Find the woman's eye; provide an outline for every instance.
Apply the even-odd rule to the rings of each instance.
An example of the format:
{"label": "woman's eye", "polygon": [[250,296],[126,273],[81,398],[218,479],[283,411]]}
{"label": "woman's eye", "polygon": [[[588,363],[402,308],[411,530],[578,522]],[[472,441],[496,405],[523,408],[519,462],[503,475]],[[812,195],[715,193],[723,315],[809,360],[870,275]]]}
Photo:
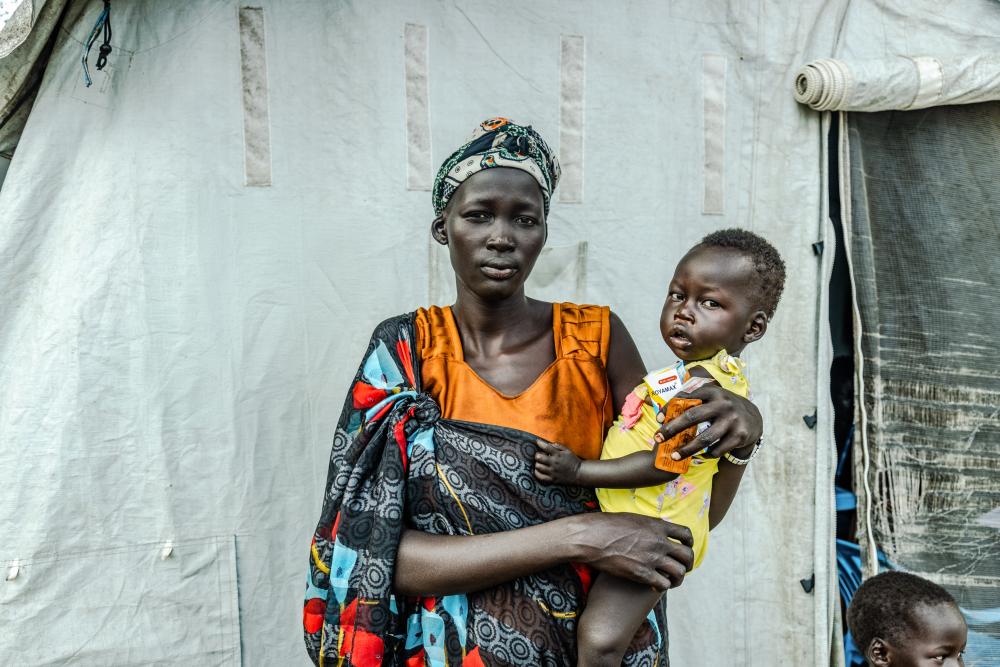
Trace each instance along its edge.
{"label": "woman's eye", "polygon": [[489,214],[484,211],[471,211],[464,216],[468,219],[475,221],[483,221],[489,219]]}
{"label": "woman's eye", "polygon": [[528,226],[532,226],[538,224],[537,221],[533,218],[523,216],[518,218],[517,219],[517,223],[523,225]]}

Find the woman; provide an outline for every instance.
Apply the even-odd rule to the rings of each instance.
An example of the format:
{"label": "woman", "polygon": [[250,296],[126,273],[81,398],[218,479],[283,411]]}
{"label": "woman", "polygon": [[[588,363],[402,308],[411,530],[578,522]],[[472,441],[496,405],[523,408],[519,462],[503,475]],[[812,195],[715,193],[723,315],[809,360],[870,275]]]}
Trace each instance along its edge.
{"label": "woman", "polygon": [[[501,118],[484,122],[471,140],[444,163],[435,182],[433,238],[448,247],[459,293],[453,307],[422,310],[383,322],[375,333],[348,397],[335,439],[323,512],[313,542],[304,616],[307,646],[315,662],[340,660],[352,665],[575,664],[575,623],[594,568],[664,590],[679,585],[693,560],[687,529],[640,515],[589,513],[595,506],[590,490],[541,485],[532,474],[535,436],[568,444],[580,457],[597,458],[606,431],[628,393],[646,373],[638,352],[623,323],[606,308],[540,302],[526,297],[523,286],[546,240],[549,203],[559,175],[558,164],[545,142],[531,129]],[[663,427],[667,438],[696,421],[711,420],[714,425],[686,448],[688,455],[713,442],[716,455],[755,442],[761,431],[760,415],[751,404],[722,389],[705,388],[697,395],[705,405]],[[661,611],[638,632],[623,664],[666,664],[666,649]]]}

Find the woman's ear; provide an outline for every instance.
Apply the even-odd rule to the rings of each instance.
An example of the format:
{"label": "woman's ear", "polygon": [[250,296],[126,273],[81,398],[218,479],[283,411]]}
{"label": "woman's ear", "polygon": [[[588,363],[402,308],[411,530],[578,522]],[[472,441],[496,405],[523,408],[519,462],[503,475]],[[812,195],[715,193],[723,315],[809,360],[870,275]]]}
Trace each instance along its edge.
{"label": "woman's ear", "polygon": [[443,214],[433,218],[431,229],[431,234],[435,241],[442,245],[448,245],[448,239],[447,234],[446,223]]}
{"label": "woman's ear", "polygon": [[882,639],[877,637],[872,639],[865,653],[865,656],[869,664],[873,667],[887,667],[890,663],[889,651],[886,642]]}
{"label": "woman's ear", "polygon": [[751,319],[743,336],[743,343],[748,344],[761,339],[766,332],[768,324],[768,318],[766,313],[762,310],[758,310],[751,315]]}

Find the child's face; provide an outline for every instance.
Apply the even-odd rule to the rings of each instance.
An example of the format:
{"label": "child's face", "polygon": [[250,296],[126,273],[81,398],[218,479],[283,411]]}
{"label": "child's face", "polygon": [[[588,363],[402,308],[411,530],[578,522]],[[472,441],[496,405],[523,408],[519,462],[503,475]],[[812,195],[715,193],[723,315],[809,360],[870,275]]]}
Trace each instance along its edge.
{"label": "child's face", "polygon": [[663,339],[678,358],[687,361],[710,358],[723,348],[732,354],[738,354],[748,343],[760,338],[766,329],[767,319],[763,311],[754,309],[748,290],[752,288],[752,261],[740,253],[725,248],[707,247],[696,247],[686,255],[676,267],[661,314],[660,327]]}
{"label": "child's face", "polygon": [[873,665],[889,667],[939,667],[943,666],[960,667],[964,665],[962,654],[966,647],[967,635],[967,625],[960,611],[952,604],[940,604],[932,606],[920,606],[913,613],[919,629],[898,646],[886,641],[883,655],[869,655],[868,659]]}

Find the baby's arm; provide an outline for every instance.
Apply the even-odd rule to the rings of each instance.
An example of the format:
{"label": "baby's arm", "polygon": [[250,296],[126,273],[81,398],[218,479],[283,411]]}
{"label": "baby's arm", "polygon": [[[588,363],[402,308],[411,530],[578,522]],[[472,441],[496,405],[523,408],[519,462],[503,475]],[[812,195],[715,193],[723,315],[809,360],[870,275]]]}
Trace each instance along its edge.
{"label": "baby's arm", "polygon": [[[742,479],[746,466],[735,465],[724,458],[720,458],[718,464],[718,470],[713,479],[709,513],[709,529],[714,529],[722,520],[728,511],[735,497]],[[753,445],[744,448],[733,450],[732,455],[738,458],[745,458],[751,456]]]}
{"label": "baby's arm", "polygon": [[621,458],[604,460],[582,460],[566,447],[557,443],[551,443],[537,439],[538,450],[535,455],[535,477],[545,483],[607,488],[632,488],[652,486],[665,483],[677,477],[677,473],[665,472],[654,467],[654,455],[652,451],[637,452]]}

